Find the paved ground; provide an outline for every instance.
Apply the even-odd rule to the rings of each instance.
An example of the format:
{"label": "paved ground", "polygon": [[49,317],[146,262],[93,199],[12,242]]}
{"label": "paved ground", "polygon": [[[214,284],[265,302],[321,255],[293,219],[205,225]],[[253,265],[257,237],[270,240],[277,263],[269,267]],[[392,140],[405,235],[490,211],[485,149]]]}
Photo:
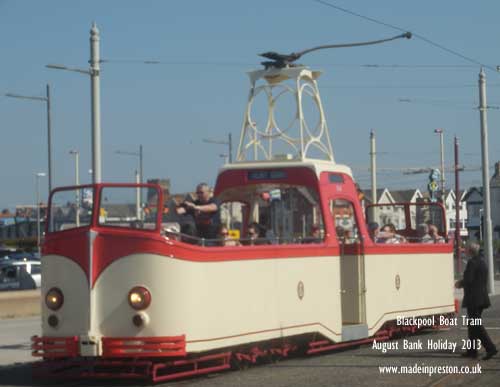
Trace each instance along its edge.
{"label": "paved ground", "polygon": [[[462,359],[459,354],[462,350],[462,339],[466,337],[465,327],[458,326],[446,331],[430,332],[416,336],[410,336],[390,343],[398,343],[398,349],[383,353],[369,345],[319,356],[289,359],[278,363],[258,366],[242,371],[232,371],[166,384],[170,386],[191,386],[195,387],[274,386],[292,387],[315,386],[479,386],[498,386],[500,378],[500,355],[488,361]],[[0,359],[17,356],[26,349],[28,339],[24,336],[8,332],[36,329],[39,324],[37,319],[25,319],[21,320],[0,320]],[[32,381],[29,363],[16,364],[0,366],[0,386],[33,386],[40,385],[40,381]],[[494,342],[500,347],[500,295],[492,297],[493,306],[484,315],[484,322]],[[383,374],[381,370],[382,366],[399,366],[421,367],[420,373],[408,374]],[[75,381],[71,382],[49,383],[55,385],[76,386],[125,385],[121,383],[111,383]],[[441,343],[456,344],[455,352],[451,349],[438,349],[426,348],[428,340]],[[481,373],[475,374],[463,374],[457,373],[463,366],[477,370],[479,364]],[[404,339],[413,346],[422,343],[422,349],[403,349]],[[423,371],[423,367],[427,367],[426,371],[434,371],[433,375]],[[29,355],[25,354],[24,360],[29,360]]]}
{"label": "paved ground", "polygon": [[30,337],[36,334],[40,335],[40,316],[35,317],[14,319],[0,319],[0,367],[6,365],[14,363],[31,361],[30,342]]}

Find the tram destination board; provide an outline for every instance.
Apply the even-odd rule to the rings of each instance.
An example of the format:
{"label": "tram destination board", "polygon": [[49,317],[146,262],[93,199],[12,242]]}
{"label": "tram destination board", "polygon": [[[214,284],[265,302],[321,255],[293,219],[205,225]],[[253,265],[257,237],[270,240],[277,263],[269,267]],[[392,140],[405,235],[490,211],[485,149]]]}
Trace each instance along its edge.
{"label": "tram destination board", "polygon": [[286,171],[282,170],[260,170],[256,171],[249,171],[248,174],[248,181],[265,180],[275,180],[288,178],[287,177]]}

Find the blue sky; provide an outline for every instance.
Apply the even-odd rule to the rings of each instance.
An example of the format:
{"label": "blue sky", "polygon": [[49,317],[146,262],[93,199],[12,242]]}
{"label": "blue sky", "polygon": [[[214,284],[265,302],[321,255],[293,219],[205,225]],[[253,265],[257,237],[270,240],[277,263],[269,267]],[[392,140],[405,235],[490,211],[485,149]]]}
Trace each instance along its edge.
{"label": "blue sky", "polygon": [[[81,156],[81,181],[90,181],[90,82],[86,75],[46,69],[48,62],[87,68],[89,56],[89,29],[95,20],[101,33],[101,58],[110,61],[102,64],[101,89],[103,163],[103,181],[130,182],[137,164],[137,158],[117,155],[116,150],[137,151],[140,143],[144,148],[144,170],[146,178],[171,178],[173,192],[191,191],[198,181],[214,182],[225,148],[221,145],[205,144],[201,138],[225,139],[230,131],[237,146],[249,84],[246,71],[260,67],[258,53],[271,50],[287,53],[318,45],[377,39],[397,35],[399,31],[346,13],[312,0],[196,1],[44,1],[0,0],[1,71],[0,92],[42,96],[48,82],[52,89],[54,186],[71,185],[74,180],[74,164],[68,150],[79,149]],[[315,52],[303,57],[299,62],[324,71],[319,83],[337,162],[353,166],[355,175],[363,188],[369,188],[369,130],[376,130],[379,168],[438,166],[439,162],[439,140],[433,129],[445,128],[445,164],[452,165],[453,136],[457,134],[461,143],[461,162],[469,167],[480,166],[480,146],[477,79],[480,67],[417,38],[377,46]],[[493,68],[500,63],[498,56],[500,2],[483,0],[476,2],[451,0],[407,2],[393,0],[367,1],[324,1],[413,32]],[[0,122],[3,141],[0,154],[1,208],[34,202],[35,172],[47,172],[46,117],[44,103],[0,97]],[[394,188],[425,187],[427,175],[404,175],[398,171],[381,170],[378,176],[379,185]],[[490,164],[500,160],[499,110],[488,111]],[[500,106],[500,74],[487,69],[488,105]],[[480,171],[463,173],[461,179],[465,186],[481,184]],[[159,59],[163,64],[149,65],[134,62]],[[46,197],[47,179],[41,178],[41,192]],[[362,66],[368,64],[389,65],[377,68]]]}

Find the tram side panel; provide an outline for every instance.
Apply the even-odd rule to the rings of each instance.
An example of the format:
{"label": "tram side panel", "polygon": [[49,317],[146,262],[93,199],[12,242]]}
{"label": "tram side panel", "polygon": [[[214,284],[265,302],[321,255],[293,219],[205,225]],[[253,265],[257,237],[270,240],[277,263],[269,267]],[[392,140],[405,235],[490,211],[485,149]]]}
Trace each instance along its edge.
{"label": "tram side panel", "polygon": [[425,254],[403,254],[369,255],[365,256],[366,297],[367,321],[370,334],[374,334],[382,326],[385,321],[396,320],[398,316],[404,317],[423,316],[448,313],[454,312],[453,273],[452,253],[427,253]]}
{"label": "tram side panel", "polygon": [[340,288],[340,265],[338,256],[331,256],[327,257],[316,257],[296,259],[277,260],[278,274],[277,278],[278,284],[277,307],[280,325],[284,328],[284,334],[296,334],[310,332],[318,332],[333,341],[340,341],[342,328]]}
{"label": "tram side panel", "polygon": [[[96,283],[95,292],[97,301],[95,318],[101,334],[105,337],[158,336],[174,336],[186,334],[187,352],[196,352],[277,338],[302,333],[319,331],[334,339],[339,339],[332,332],[340,332],[340,309],[338,281],[338,259],[330,257],[283,259],[239,260],[219,262],[196,262],[149,254],[138,254],[118,259],[104,271]],[[144,285],[152,292],[151,306],[145,310],[150,321],[145,327],[139,328],[132,325],[132,318],[135,313],[127,304],[126,297],[129,289],[137,285]],[[303,285],[303,295],[300,299],[300,281]]]}

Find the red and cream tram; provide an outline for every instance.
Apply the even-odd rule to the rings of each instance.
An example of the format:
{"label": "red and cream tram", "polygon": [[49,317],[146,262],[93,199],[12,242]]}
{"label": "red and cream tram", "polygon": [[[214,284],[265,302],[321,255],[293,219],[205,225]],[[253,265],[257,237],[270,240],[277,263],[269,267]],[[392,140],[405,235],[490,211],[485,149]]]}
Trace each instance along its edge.
{"label": "red and cream tram", "polygon": [[[42,260],[42,336],[32,338],[33,355],[43,358],[36,369],[61,376],[144,378],[161,381],[227,369],[236,364],[297,353],[310,354],[355,344],[387,339],[401,331],[416,331],[416,324],[397,326],[398,317],[428,317],[454,314],[452,243],[421,243],[417,236],[417,224],[432,223],[439,226],[441,236],[446,236],[443,207],[435,203],[406,203],[367,208],[366,215],[349,167],[335,163],[316,81],[319,73],[300,67],[272,68],[249,73],[252,85],[236,162],[224,166],[218,174],[214,195],[222,202],[223,220],[240,233],[238,246],[223,246],[183,235],[178,224],[163,221],[163,192],[158,185],[118,184],[100,184],[55,189],[52,193]],[[275,114],[269,113],[259,127],[253,112],[254,101],[261,96],[266,100],[271,113],[285,93],[292,93],[297,104],[292,129],[280,130]],[[397,232],[404,238],[398,243],[376,243],[368,234],[367,221],[396,224]],[[262,232],[258,243],[246,243],[246,229],[251,222],[258,222]],[[305,125],[305,100],[317,111],[317,126]],[[149,211],[145,214],[143,202],[147,199]],[[281,153],[288,146],[293,153]]]}

